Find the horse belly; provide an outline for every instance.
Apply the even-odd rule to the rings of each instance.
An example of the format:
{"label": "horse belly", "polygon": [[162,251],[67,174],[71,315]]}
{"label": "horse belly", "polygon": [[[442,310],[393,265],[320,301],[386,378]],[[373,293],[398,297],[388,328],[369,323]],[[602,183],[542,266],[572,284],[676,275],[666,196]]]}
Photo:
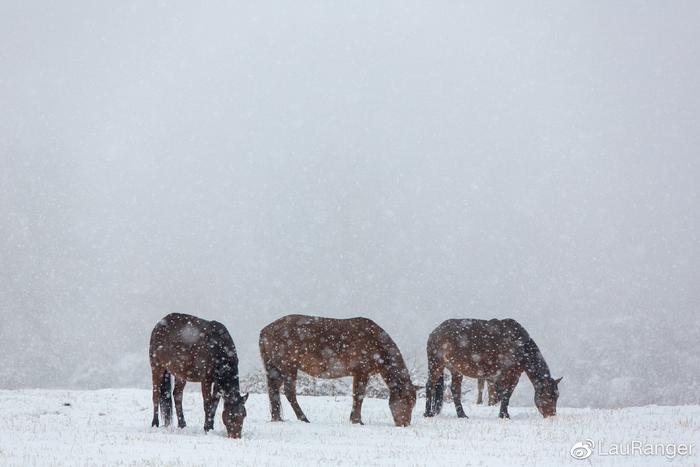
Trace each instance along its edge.
{"label": "horse belly", "polygon": [[310,376],[327,379],[331,379],[349,376],[353,373],[343,357],[336,354],[320,355],[312,355],[306,354],[299,357],[299,368]]}
{"label": "horse belly", "polygon": [[489,378],[497,373],[497,368],[494,364],[490,355],[487,351],[482,351],[468,347],[459,349],[447,358],[446,367],[451,371],[455,371],[467,377],[474,378]]}
{"label": "horse belly", "polygon": [[199,382],[203,380],[205,375],[209,373],[206,355],[201,352],[197,348],[176,346],[170,350],[169,354],[171,357],[166,360],[165,365],[166,369],[177,378],[193,382]]}
{"label": "horse belly", "polygon": [[467,377],[472,378],[482,378],[490,376],[490,371],[477,365],[473,364],[467,364],[461,363],[459,364],[448,365],[447,367],[451,372],[455,372]]}

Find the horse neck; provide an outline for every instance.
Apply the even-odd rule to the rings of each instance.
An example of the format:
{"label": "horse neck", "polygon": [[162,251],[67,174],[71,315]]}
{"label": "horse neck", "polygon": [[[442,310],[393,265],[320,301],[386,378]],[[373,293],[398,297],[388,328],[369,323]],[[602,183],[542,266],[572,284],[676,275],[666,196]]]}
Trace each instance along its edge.
{"label": "horse neck", "polygon": [[236,397],[240,395],[240,389],[239,376],[237,371],[229,371],[219,375],[219,380],[215,381],[225,396]]}
{"label": "horse neck", "polygon": [[[236,396],[240,394],[240,386],[238,370],[238,359],[234,356],[232,357],[228,355],[225,349],[216,349],[218,350],[213,356],[219,377],[218,384],[224,392]],[[221,371],[224,367],[228,367],[226,371]]]}
{"label": "horse neck", "polygon": [[524,356],[524,370],[535,388],[536,388],[545,380],[551,376],[549,368],[536,343],[530,338],[523,347]]}
{"label": "horse neck", "polygon": [[407,387],[412,385],[409,372],[401,355],[397,347],[394,344],[387,349],[383,364],[380,369],[380,373],[391,393],[399,391]]}

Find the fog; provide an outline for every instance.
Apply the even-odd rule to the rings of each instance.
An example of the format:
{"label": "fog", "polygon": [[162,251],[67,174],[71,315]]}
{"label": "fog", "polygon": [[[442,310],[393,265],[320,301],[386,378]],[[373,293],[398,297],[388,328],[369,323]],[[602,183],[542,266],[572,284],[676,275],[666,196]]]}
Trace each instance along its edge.
{"label": "fog", "polygon": [[[700,95],[700,5],[696,2],[485,2],[481,5],[456,2],[207,2],[32,2],[10,0],[0,6],[0,388],[149,386],[148,338],[153,325],[168,312],[186,312],[225,323],[237,344],[243,374],[261,369],[257,343],[260,328],[286,313],[371,317],[394,337],[408,362],[424,370],[426,337],[443,319],[511,317],[521,322],[539,345],[555,376],[563,376],[560,404],[578,406],[700,403],[699,259]],[[517,393],[527,405],[529,382],[523,379]]]}

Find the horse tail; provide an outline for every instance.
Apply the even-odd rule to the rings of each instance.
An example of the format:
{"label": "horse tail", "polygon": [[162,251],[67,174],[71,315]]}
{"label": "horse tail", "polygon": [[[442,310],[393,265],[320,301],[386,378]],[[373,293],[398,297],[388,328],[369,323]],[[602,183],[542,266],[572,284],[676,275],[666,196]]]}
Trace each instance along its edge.
{"label": "horse tail", "polygon": [[442,408],[444,396],[444,374],[441,374],[437,381],[435,385],[434,393],[433,408],[433,413],[436,415],[440,413]]}
{"label": "horse tail", "polygon": [[[429,363],[428,378],[425,389],[426,405],[424,416],[431,417],[440,413],[442,406],[444,395],[444,372],[442,368],[438,368],[437,364],[433,359],[429,358]],[[439,372],[439,376],[435,380],[435,375]]]}
{"label": "horse tail", "polygon": [[424,414],[424,417],[431,417],[435,414],[432,413],[432,403],[434,388],[432,384],[430,375],[428,375],[427,381],[425,387],[425,392],[426,406]]}
{"label": "horse tail", "polygon": [[165,426],[169,426],[172,414],[172,402],[171,379],[171,375],[166,369],[161,377],[160,386],[160,396],[159,403],[162,417]]}

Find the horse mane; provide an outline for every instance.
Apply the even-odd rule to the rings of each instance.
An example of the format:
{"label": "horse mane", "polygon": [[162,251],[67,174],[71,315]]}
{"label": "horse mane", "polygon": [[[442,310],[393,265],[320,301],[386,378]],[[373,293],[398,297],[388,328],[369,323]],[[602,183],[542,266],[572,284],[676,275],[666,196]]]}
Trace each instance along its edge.
{"label": "horse mane", "polygon": [[390,391],[399,391],[408,386],[412,386],[409,372],[402,355],[397,345],[385,330],[373,323],[379,329],[378,340],[382,343],[386,353],[384,357],[386,366],[380,373],[385,381]]}
{"label": "horse mane", "polygon": [[506,328],[506,332],[511,335],[517,345],[518,353],[521,357],[525,372],[534,384],[547,378],[552,377],[549,368],[539,348],[533,339],[530,337],[528,332],[516,321],[512,319],[501,320]]}
{"label": "horse mane", "polygon": [[240,391],[238,368],[238,360],[235,346],[231,337],[224,325],[216,321],[210,321],[211,331],[209,337],[209,345],[212,358],[214,362],[214,380],[221,390],[223,394],[238,395]]}

